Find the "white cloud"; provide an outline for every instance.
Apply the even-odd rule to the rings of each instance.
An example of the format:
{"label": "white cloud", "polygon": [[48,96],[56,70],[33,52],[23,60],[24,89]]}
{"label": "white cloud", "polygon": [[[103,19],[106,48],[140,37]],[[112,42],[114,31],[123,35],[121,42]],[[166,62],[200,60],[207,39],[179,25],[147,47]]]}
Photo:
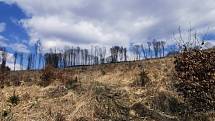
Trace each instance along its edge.
{"label": "white cloud", "polygon": [[6,28],[6,24],[4,23],[0,23],[0,32],[3,32],[5,29]]}
{"label": "white cloud", "polygon": [[16,44],[11,44],[10,46],[13,50],[18,52],[29,53],[30,52],[27,46],[21,43],[14,43]]}
{"label": "white cloud", "polygon": [[16,2],[25,12],[27,14],[32,17],[22,20],[21,22],[26,29],[31,38],[31,44],[39,39],[41,40],[45,48],[54,47],[54,46],[59,47],[73,45],[87,46],[95,44],[109,46],[117,44],[123,45],[127,45],[131,42],[144,42],[152,40],[154,38],[168,40],[168,43],[172,43],[170,39],[172,33],[177,31],[178,26],[182,26],[185,28],[189,28],[190,24],[197,30],[202,30],[208,27],[215,27],[214,18],[215,20],[215,0],[209,0],[205,1],[199,0],[155,0],[153,1],[145,0],[80,0],[9,0],[10,3]]}
{"label": "white cloud", "polygon": [[0,35],[0,47],[5,47],[13,49],[13,50],[18,52],[29,53],[30,51],[26,44],[20,43],[8,43],[10,44],[6,43],[10,41],[9,40],[3,36]]}
{"label": "white cloud", "polygon": [[8,43],[10,44],[7,43],[9,40],[3,36],[0,35],[0,47],[5,47],[13,49],[13,50],[18,52],[29,53],[30,51],[26,44],[20,43]]}
{"label": "white cloud", "polygon": [[[6,47],[7,45],[6,41],[7,39],[3,36],[0,34],[0,47]],[[4,23],[0,23],[0,33],[4,31],[5,31],[6,27],[6,24]]]}
{"label": "white cloud", "polygon": [[[11,53],[7,52],[7,59],[6,57],[7,61],[6,66],[8,66],[12,71],[14,68],[14,57],[13,53]],[[21,70],[22,68],[21,69],[22,66],[20,64],[16,63],[15,68],[17,70]],[[1,60],[2,62],[2,58],[1,54],[2,56],[2,51],[0,51],[0,63],[2,63]]]}
{"label": "white cloud", "polygon": [[6,38],[0,35],[0,47],[3,47],[7,46],[6,41],[5,43]]}

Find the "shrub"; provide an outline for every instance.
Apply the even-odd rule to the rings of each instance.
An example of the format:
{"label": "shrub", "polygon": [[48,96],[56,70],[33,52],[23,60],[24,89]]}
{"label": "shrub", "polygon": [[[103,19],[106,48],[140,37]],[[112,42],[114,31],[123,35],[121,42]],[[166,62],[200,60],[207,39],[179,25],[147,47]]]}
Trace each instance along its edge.
{"label": "shrub", "polygon": [[3,88],[4,88],[4,82],[6,75],[6,74],[0,71],[0,87]]}
{"label": "shrub", "polygon": [[18,74],[14,74],[12,75],[11,73],[10,80],[10,84],[16,86],[20,86],[21,85],[20,78]]}
{"label": "shrub", "polygon": [[15,90],[13,94],[13,95],[9,97],[8,102],[9,102],[13,105],[17,105],[18,104],[20,100],[19,96],[15,94]]}
{"label": "shrub", "polygon": [[47,96],[51,98],[57,98],[65,95],[68,94],[68,90],[63,86],[56,86],[58,87],[50,88],[48,89],[46,93],[46,97]]}
{"label": "shrub", "polygon": [[0,66],[0,88],[4,88],[5,81],[7,78],[9,74],[10,70],[8,67],[2,68]]}
{"label": "shrub", "polygon": [[77,78],[77,77],[74,79],[70,80],[65,83],[65,87],[68,89],[72,89],[76,88],[79,84]]}
{"label": "shrub", "polygon": [[2,118],[3,116],[4,118],[8,116],[9,112],[7,110],[3,110],[2,114]]}
{"label": "shrub", "polygon": [[51,81],[55,79],[55,75],[54,74],[55,68],[50,65],[46,66],[45,68],[42,72],[42,74],[40,78],[41,78],[41,83],[40,81],[39,85],[44,86],[48,86],[51,82]]}
{"label": "shrub", "polygon": [[13,119],[13,115],[11,111],[11,109],[3,109],[0,113],[0,120],[3,121],[12,121]]}
{"label": "shrub", "polygon": [[86,117],[81,117],[77,119],[74,120],[77,121],[90,121],[90,119]]}
{"label": "shrub", "polygon": [[101,75],[105,75],[106,73],[102,68],[101,71]]}
{"label": "shrub", "polygon": [[175,97],[174,97],[170,94],[166,92],[159,92],[157,96],[153,97],[153,101],[152,99],[153,104],[152,107],[157,110],[158,110],[167,114],[175,115],[176,114],[184,114],[186,110],[186,106]]}
{"label": "shrub", "polygon": [[175,85],[177,89],[177,91],[181,93],[185,99],[185,100],[190,106],[191,111],[197,111],[199,112],[213,110],[215,109],[215,80],[214,76],[215,72],[215,50],[209,51],[210,50],[204,51],[197,50],[193,50],[189,52],[185,52],[175,58],[175,68],[176,72],[175,76],[178,81],[177,81]]}
{"label": "shrub", "polygon": [[58,112],[52,112],[52,110],[50,106],[48,109],[48,112],[47,112],[50,118],[54,121],[66,121],[65,115],[62,113],[60,112],[62,111]]}
{"label": "shrub", "polygon": [[146,82],[147,84],[150,80],[147,75],[148,74],[144,71],[146,70],[142,70],[138,76],[138,78],[130,85],[133,86],[138,86],[142,87],[146,85]]}
{"label": "shrub", "polygon": [[111,87],[104,85],[100,83],[95,83],[93,87],[92,88],[93,94],[95,97],[95,105],[94,109],[95,111],[94,115],[96,119],[102,120],[106,120],[121,121],[129,120],[129,104],[127,104],[129,101],[127,93],[125,93],[125,91],[115,89],[117,88],[115,87]]}
{"label": "shrub", "polygon": [[66,121],[66,120],[65,116],[61,113],[57,113],[55,117],[55,121]]}

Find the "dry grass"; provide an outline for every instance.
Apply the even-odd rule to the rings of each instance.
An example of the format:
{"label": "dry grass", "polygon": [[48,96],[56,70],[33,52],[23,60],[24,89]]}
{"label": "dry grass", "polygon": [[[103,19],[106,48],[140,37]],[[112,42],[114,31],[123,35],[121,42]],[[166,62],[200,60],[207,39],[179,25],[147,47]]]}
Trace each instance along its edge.
{"label": "dry grass", "polygon": [[[36,84],[40,81],[41,72],[21,72],[18,74],[22,77],[20,86],[11,86],[3,88],[0,92],[0,113],[4,115],[4,111],[8,112],[7,117],[0,116],[2,120],[11,119],[18,121],[27,121],[31,120],[42,121],[56,121],[60,120],[71,121],[104,121],[108,120],[117,121],[123,120],[144,121],[179,121],[184,118],[179,114],[179,111],[183,102],[183,98],[179,97],[172,85],[172,73],[174,69],[174,58],[166,58],[164,59],[130,62],[115,64],[92,66],[87,68],[83,67],[60,70],[55,71],[55,75],[58,75],[56,79],[46,87],[42,87]],[[131,84],[138,79],[143,71],[143,68],[148,79],[144,86],[131,86]],[[13,94],[14,90],[20,98],[20,102],[15,106],[10,105],[6,100]],[[65,86],[70,81],[74,80],[77,79],[75,89],[72,85],[70,89]],[[214,117],[214,112],[204,114],[210,117],[213,117],[209,120],[213,121]],[[177,110],[173,110],[175,106]],[[164,102],[161,100],[167,100]]]}

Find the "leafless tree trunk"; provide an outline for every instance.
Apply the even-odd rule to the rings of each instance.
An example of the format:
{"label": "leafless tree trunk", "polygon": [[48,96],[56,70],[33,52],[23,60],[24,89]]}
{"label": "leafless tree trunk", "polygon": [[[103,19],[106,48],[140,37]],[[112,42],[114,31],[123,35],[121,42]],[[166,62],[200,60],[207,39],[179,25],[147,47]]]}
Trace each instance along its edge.
{"label": "leafless tree trunk", "polygon": [[127,49],[125,48],[123,49],[124,53],[123,51],[124,55],[124,61],[127,61]]}
{"label": "leafless tree trunk", "polygon": [[148,51],[150,58],[152,58],[151,49],[152,42],[151,44],[151,42],[147,42],[148,46]]}
{"label": "leafless tree trunk", "polygon": [[27,70],[31,70],[32,68],[32,56],[34,55],[30,54],[29,53],[27,60]]}
{"label": "leafless tree trunk", "polygon": [[6,68],[6,64],[7,58],[6,48],[4,47],[1,48],[2,52],[2,62],[1,67],[2,69]]}
{"label": "leafless tree trunk", "polygon": [[166,42],[165,41],[161,41],[162,50],[163,54],[163,58],[165,55],[165,46]]}
{"label": "leafless tree trunk", "polygon": [[147,59],[146,51],[145,50],[143,44],[141,44],[141,49],[145,59]]}
{"label": "leafless tree trunk", "polygon": [[21,70],[23,70],[23,65],[24,53],[21,52],[20,55],[20,62]]}
{"label": "leafless tree trunk", "polygon": [[18,52],[15,52],[14,55],[14,70],[15,72],[16,61],[17,63]]}

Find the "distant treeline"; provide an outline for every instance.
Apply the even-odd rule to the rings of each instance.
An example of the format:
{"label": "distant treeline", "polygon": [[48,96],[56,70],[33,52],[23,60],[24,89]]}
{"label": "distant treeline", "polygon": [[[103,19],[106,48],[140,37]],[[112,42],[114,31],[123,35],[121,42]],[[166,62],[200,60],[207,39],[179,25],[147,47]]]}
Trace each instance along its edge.
{"label": "distant treeline", "polygon": [[[107,63],[112,63],[126,61],[130,61],[144,59],[156,58],[165,56],[165,41],[158,41],[154,40],[151,42],[147,42],[147,47],[142,44],[131,44],[128,48],[121,46],[116,45],[110,48],[95,46],[88,49],[83,48],[79,47],[74,47],[63,49],[60,51],[56,49],[50,49],[50,51],[45,53],[42,50],[41,42],[39,40],[35,43],[33,51],[31,53],[27,53],[19,52],[17,51],[13,53],[14,61],[14,66],[13,70],[16,70],[16,64],[20,65],[20,69],[23,70],[35,70],[43,68],[47,65],[51,65],[56,68],[63,68],[75,66],[80,65],[91,65]],[[6,63],[7,57],[6,47],[1,47],[0,50],[2,52],[1,55],[1,59],[3,67]],[[169,54],[174,54],[177,52],[172,52]]]}
{"label": "distant treeline", "polygon": [[[145,43],[147,45],[141,44],[130,44],[128,48],[121,46],[116,45],[109,48],[96,46],[92,46],[87,49],[79,47],[64,48],[60,50],[58,49],[52,49],[48,52],[43,52],[42,50],[41,42],[39,41],[36,42],[33,49],[31,53],[13,52],[14,62],[14,66],[13,70],[16,70],[16,65],[19,64],[21,70],[34,70],[41,69],[48,65],[50,65],[56,68],[62,68],[71,67],[79,65],[91,65],[108,63],[112,63],[125,61],[129,61],[145,59],[156,58],[172,55],[176,54],[182,51],[189,51],[189,49],[200,49],[205,44],[203,40],[199,40],[195,33],[193,39],[190,33],[189,41],[184,41],[181,34],[180,27],[179,30],[179,37],[178,42],[175,47],[171,49],[166,47],[166,41],[158,41],[154,39],[153,41]],[[1,67],[6,65],[7,57],[6,47],[0,47],[1,54],[0,59],[2,63]]]}

